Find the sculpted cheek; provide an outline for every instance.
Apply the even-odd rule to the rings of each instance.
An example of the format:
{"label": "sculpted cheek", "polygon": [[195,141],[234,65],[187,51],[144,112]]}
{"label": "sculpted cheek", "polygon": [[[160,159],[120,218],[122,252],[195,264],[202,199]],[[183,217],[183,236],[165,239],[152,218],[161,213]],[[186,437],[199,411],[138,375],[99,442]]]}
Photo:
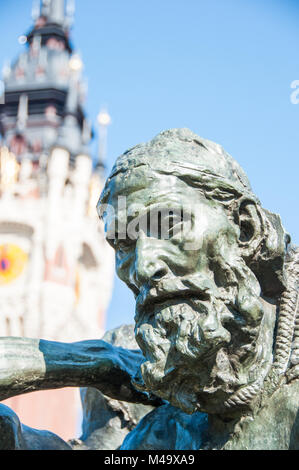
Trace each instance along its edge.
{"label": "sculpted cheek", "polygon": [[250,324],[259,324],[263,316],[263,308],[258,296],[252,294],[249,289],[240,288],[238,295],[237,302],[240,313],[242,313],[246,319]]}

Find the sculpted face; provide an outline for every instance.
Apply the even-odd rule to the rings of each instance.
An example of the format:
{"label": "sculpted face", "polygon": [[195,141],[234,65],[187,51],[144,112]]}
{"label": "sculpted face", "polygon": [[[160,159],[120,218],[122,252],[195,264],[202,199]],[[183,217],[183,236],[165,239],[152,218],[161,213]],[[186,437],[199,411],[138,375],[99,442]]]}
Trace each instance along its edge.
{"label": "sculpted face", "polygon": [[[202,187],[195,187],[177,176],[156,172],[153,178],[152,170],[144,166],[136,167],[131,172],[115,174],[109,181],[105,203],[113,208],[115,217],[104,215],[109,242],[115,250],[117,274],[134,293],[136,300],[136,339],[146,359],[141,368],[142,382],[136,385],[156,394],[189,413],[196,411],[217,412],[225,407],[227,402],[238,390],[263,379],[268,370],[272,347],[275,312],[261,299],[261,287],[255,275],[244,260],[242,249],[254,237],[248,219],[255,214],[254,203],[243,204],[242,215],[237,220],[224,202],[208,196]],[[126,197],[125,205],[119,205],[119,196]],[[159,214],[155,224],[151,224],[152,214]],[[241,225],[240,221],[244,215],[247,224]],[[132,223],[135,227],[132,237]],[[266,349],[263,344],[271,345]],[[109,237],[115,231],[115,236]]]}

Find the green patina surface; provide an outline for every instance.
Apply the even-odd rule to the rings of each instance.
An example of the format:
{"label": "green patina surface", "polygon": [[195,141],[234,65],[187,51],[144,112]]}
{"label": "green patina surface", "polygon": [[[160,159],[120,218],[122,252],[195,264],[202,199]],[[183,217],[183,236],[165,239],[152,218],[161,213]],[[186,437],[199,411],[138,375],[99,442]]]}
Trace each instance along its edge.
{"label": "green patina surface", "polygon": [[[290,238],[283,228],[279,216],[264,209],[252,191],[244,171],[219,145],[201,138],[187,129],[174,129],[162,133],[148,143],[139,145],[124,153],[117,161],[103,191],[98,210],[106,225],[108,242],[115,248],[117,274],[134,293],[136,300],[135,332],[140,351],[130,351],[104,341],[95,341],[70,344],[11,338],[0,338],[0,399],[30,391],[68,386],[93,386],[114,400],[155,406],[126,437],[121,449],[299,449],[298,397],[299,329],[298,294],[299,252],[289,245]],[[13,419],[9,422],[7,409],[2,412],[0,438],[3,448],[13,446],[5,435],[3,426],[11,430],[9,436],[23,435]]]}

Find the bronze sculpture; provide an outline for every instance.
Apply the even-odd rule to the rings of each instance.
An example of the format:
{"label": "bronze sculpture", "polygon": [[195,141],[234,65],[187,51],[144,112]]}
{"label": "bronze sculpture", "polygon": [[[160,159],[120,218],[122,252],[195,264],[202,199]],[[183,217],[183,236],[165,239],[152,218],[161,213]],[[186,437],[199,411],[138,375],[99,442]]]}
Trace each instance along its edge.
{"label": "bronze sculpture", "polygon": [[[290,248],[290,237],[285,231],[278,216],[262,208],[243,170],[219,145],[201,138],[187,129],[174,129],[160,134],[151,142],[134,147],[118,159],[107,182],[99,203],[99,212],[106,225],[108,242],[115,248],[117,273],[133,292],[136,298],[136,338],[144,357],[138,352],[126,352],[99,342],[78,343],[72,346],[42,343],[40,360],[47,358],[41,380],[34,379],[29,367],[30,389],[70,385],[95,386],[114,398],[157,405],[126,438],[122,448],[180,448],[255,449],[299,448],[298,396],[299,386],[299,332],[298,287],[299,254],[297,248]],[[15,374],[9,378],[2,372],[0,376],[0,398],[11,396],[16,380]],[[2,364],[5,359],[7,344],[14,345],[17,340],[2,339]],[[164,437],[158,442],[154,437],[155,429],[164,423]],[[178,445],[173,437],[180,425],[185,434]],[[67,381],[68,371],[77,370],[72,383]],[[68,347],[79,360],[70,364]],[[29,391],[20,379],[18,393]],[[63,363],[64,377],[59,379],[59,360]],[[89,354],[93,360],[91,368],[86,367]],[[21,340],[24,348],[28,348],[30,340]],[[111,381],[111,371],[118,380]],[[31,350],[26,357],[36,354]]]}

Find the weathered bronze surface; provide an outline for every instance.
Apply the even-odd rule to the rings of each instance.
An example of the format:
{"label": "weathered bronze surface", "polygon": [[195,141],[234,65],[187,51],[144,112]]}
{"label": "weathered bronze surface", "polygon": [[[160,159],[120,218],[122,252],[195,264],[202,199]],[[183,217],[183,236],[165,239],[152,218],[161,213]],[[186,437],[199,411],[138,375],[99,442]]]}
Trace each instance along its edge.
{"label": "weathered bronze surface", "polygon": [[[100,200],[99,211],[106,224],[108,242],[115,248],[117,273],[133,292],[136,298],[135,335],[143,355],[137,351],[128,351],[102,341],[85,342],[68,345],[20,339],[0,338],[0,398],[4,398],[33,390],[66,386],[92,386],[114,399],[157,406],[126,437],[121,449],[299,449],[298,393],[299,389],[299,326],[298,291],[299,250],[290,246],[290,238],[283,228],[279,216],[264,209],[252,191],[244,171],[219,145],[201,138],[187,129],[174,129],[160,134],[151,142],[134,147],[118,159],[106,184]],[[0,441],[5,439],[0,431]]]}
{"label": "weathered bronze surface", "polygon": [[139,391],[132,385],[131,380],[143,359],[142,354],[138,350],[132,351],[111,345],[107,342],[99,340],[79,342],[71,344],[21,338],[0,338],[0,401],[11,397],[38,390],[54,389],[66,387],[94,387],[113,398],[130,402],[149,404],[157,404],[158,398],[152,398],[147,394]]}
{"label": "weathered bronze surface", "polygon": [[[90,388],[81,388],[81,397],[83,412],[82,437],[71,442],[72,446],[75,450],[84,450],[88,449],[95,450],[111,450],[118,449],[121,445],[128,433],[132,431],[143,417],[154,409],[153,406],[117,400],[105,395],[97,389],[88,387]],[[115,346],[129,348],[136,351],[138,348],[135,338],[133,325],[124,325],[120,327],[109,331],[104,335],[103,340]]]}

